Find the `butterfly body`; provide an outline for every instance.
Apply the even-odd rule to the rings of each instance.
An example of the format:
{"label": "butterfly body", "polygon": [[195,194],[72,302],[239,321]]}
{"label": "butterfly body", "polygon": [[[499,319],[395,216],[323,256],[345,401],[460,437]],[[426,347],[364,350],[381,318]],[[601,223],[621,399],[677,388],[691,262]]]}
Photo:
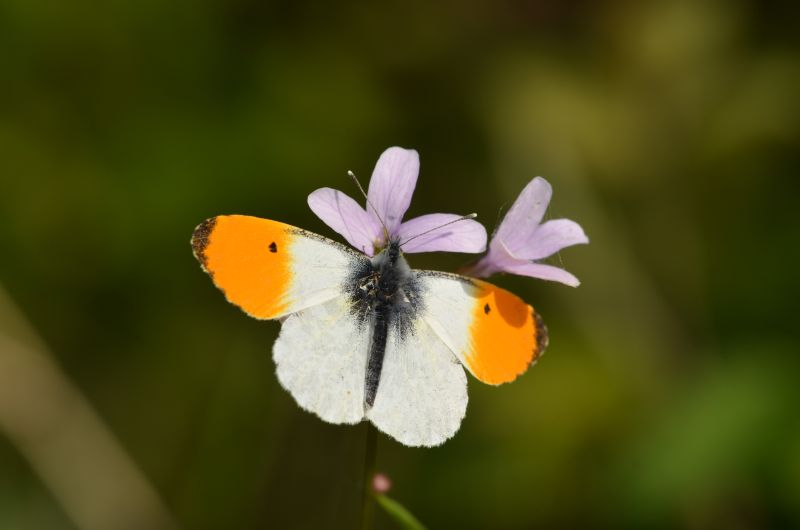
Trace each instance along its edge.
{"label": "butterfly body", "polygon": [[413,321],[420,308],[419,286],[400,249],[399,240],[392,240],[388,247],[377,254],[358,272],[345,289],[351,291],[351,303],[355,316],[370,333],[370,344],[365,383],[365,404],[369,407],[373,406],[379,385],[383,362],[390,330],[402,340],[413,328]]}

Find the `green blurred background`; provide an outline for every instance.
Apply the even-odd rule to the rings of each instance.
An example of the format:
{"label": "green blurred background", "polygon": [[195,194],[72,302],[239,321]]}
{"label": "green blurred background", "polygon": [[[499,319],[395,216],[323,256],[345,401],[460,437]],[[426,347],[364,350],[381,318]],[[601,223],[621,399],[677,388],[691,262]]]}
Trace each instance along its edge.
{"label": "green blurred background", "polygon": [[[800,146],[800,62],[796,12],[773,3],[737,1],[477,2],[330,3],[230,1],[49,2],[2,0],[0,6],[0,249],[0,365],[0,529],[294,528],[352,528],[358,523],[365,427],[333,427],[300,410],[275,379],[270,349],[280,325],[248,319],[217,292],[192,256],[188,240],[196,223],[216,214],[239,213],[277,219],[337,238],[305,206],[308,193],[327,185],[355,193],[346,169],[367,180],[378,155],[391,144],[417,149],[421,156],[421,177],[409,214],[476,211],[489,230],[531,177],[545,175],[556,190],[547,216],[572,218],[583,225],[592,244],[568,249],[550,261],[575,273],[584,283],[577,289],[525,278],[497,277],[495,282],[520,294],[544,315],[552,338],[547,355],[518,382],[494,389],[470,379],[470,409],[457,436],[438,449],[410,449],[380,435],[377,466],[395,482],[391,494],[431,528],[783,528],[800,526],[800,444],[797,265]],[[412,267],[454,270],[466,256],[412,255]],[[394,523],[378,512],[376,526],[393,529]]]}

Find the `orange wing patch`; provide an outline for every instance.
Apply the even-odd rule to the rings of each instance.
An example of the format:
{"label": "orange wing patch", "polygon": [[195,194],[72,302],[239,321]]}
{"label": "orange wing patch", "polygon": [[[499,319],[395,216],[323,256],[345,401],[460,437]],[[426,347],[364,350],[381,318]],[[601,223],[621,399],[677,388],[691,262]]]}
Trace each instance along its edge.
{"label": "orange wing patch", "polygon": [[284,314],[290,301],[286,299],[292,279],[289,245],[293,236],[291,226],[279,222],[241,215],[213,217],[198,226],[192,235],[192,245],[194,253],[206,272],[211,276],[216,286],[222,290],[228,300],[252,316],[261,319],[272,319]]}
{"label": "orange wing patch", "polygon": [[521,374],[544,352],[548,342],[547,330],[540,316],[525,302],[511,293],[488,283],[480,281],[473,281],[477,290],[472,322],[470,329],[472,348],[466,359],[466,364],[475,377],[488,384],[499,384],[512,381]]}

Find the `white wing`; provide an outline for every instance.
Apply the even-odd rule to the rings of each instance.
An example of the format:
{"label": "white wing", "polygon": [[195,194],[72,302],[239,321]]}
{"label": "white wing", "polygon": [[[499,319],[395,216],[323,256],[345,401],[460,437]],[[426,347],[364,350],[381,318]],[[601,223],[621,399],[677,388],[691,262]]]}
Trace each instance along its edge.
{"label": "white wing", "polygon": [[277,375],[281,384],[294,398],[302,408],[314,413],[327,422],[339,424],[360,422],[364,417],[364,396],[367,358],[370,340],[369,325],[358,325],[358,320],[350,312],[350,303],[347,296],[340,296],[325,303],[311,307],[288,316],[283,323],[281,331],[273,349],[273,356],[277,366]]}
{"label": "white wing", "polygon": [[379,385],[373,407],[367,411],[367,416],[378,429],[409,446],[438,446],[456,433],[466,412],[467,400],[467,385],[465,373],[460,363],[444,343],[422,319],[416,319],[413,328],[402,338],[395,328],[390,328]]}

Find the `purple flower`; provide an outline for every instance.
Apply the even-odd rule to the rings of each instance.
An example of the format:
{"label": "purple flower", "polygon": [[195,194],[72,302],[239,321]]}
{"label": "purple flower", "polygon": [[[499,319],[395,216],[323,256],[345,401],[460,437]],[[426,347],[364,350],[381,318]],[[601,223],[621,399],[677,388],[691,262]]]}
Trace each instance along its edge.
{"label": "purple flower", "polygon": [[[342,236],[353,246],[370,256],[388,245],[389,240],[399,239],[404,253],[441,251],[475,253],[485,251],[487,236],[484,227],[476,221],[468,219],[442,226],[461,217],[455,214],[438,213],[425,215],[402,222],[403,216],[409,207],[419,172],[419,157],[417,151],[391,147],[382,153],[375,166],[367,193],[369,204],[364,209],[354,200],[340,191],[329,188],[318,189],[309,195],[308,204],[312,211],[331,228]],[[406,244],[401,243],[423,233]],[[386,228],[381,223],[381,218]]]}
{"label": "purple flower", "polygon": [[465,271],[466,274],[479,277],[487,277],[498,272],[503,272],[560,282],[576,288],[580,282],[574,275],[560,268],[535,262],[572,245],[589,243],[589,241],[579,224],[567,219],[558,219],[541,222],[552,195],[552,186],[543,178],[537,176],[523,190],[504,218],[489,244],[489,252]]}

